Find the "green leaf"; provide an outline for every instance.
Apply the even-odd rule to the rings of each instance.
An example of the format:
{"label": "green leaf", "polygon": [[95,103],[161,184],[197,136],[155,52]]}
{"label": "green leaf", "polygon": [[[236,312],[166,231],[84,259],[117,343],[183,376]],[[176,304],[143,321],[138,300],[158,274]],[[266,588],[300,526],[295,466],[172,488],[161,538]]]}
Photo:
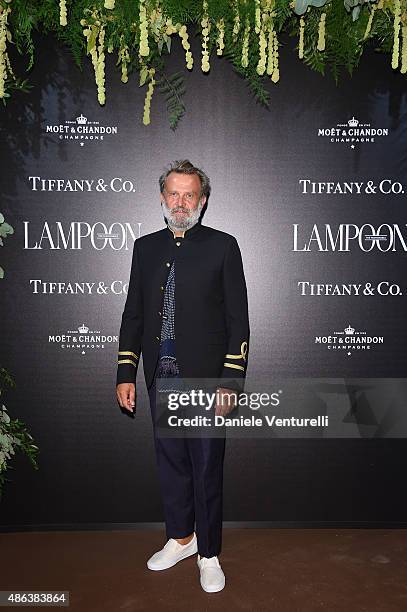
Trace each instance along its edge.
{"label": "green leaf", "polygon": [[145,84],[148,74],[148,68],[145,66],[144,65],[140,72],[140,81],[139,86],[141,86]]}
{"label": "green leaf", "polygon": [[297,15],[301,15],[305,13],[307,10],[309,6],[322,7],[325,3],[326,5],[327,0],[295,0],[295,4],[294,11]]}
{"label": "green leaf", "polygon": [[87,54],[89,54],[91,50],[95,47],[98,34],[98,28],[95,26],[91,26],[91,33],[88,40],[87,45]]}
{"label": "green leaf", "polygon": [[14,228],[10,225],[7,223],[5,222],[0,224],[0,236],[2,237],[6,237],[8,233],[9,234],[13,234],[14,232]]}

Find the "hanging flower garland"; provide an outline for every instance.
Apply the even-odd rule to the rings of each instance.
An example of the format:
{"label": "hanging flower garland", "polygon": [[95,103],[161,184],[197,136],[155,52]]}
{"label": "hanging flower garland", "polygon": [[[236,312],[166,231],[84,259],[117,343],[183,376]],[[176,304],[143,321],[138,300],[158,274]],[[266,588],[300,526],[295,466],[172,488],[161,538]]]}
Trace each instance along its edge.
{"label": "hanging flower garland", "polygon": [[94,70],[97,89],[98,100],[101,105],[105,104],[105,55],[104,51],[105,33],[105,25],[104,16],[96,9],[92,11],[88,10],[87,13],[90,13],[90,18],[81,20],[81,25],[84,26],[83,33],[87,42],[87,53],[90,54]]}
{"label": "hanging flower garland", "polygon": [[209,39],[209,34],[211,26],[208,13],[208,4],[207,0],[203,0],[203,17],[201,21],[203,42],[202,40],[202,55],[201,68],[203,72],[208,72],[210,68],[209,59],[208,43]]}
{"label": "hanging flower garland", "polygon": [[259,36],[259,58],[256,70],[259,75],[263,75],[266,70],[267,53],[268,43],[268,32],[272,26],[271,15],[270,17],[271,9],[271,0],[267,0],[261,8],[259,1],[258,8],[256,6],[256,32]]}
{"label": "hanging flower garland", "polygon": [[[181,39],[183,48],[186,52],[185,56],[186,64],[187,69],[191,70],[193,67],[193,58],[192,54],[190,50],[190,44],[188,39],[188,35],[186,26],[178,24],[179,28],[174,27],[174,32],[178,29],[178,33]],[[172,34],[172,27],[171,32]]]}
{"label": "hanging flower garland", "polygon": [[325,50],[325,26],[326,14],[324,11],[321,15],[319,23],[318,38],[317,48],[320,52]]}
{"label": "hanging flower garland", "polygon": [[242,67],[247,68],[249,61],[249,43],[250,31],[251,25],[248,17],[246,17],[243,39],[241,57],[241,63]]}
{"label": "hanging flower garland", "polygon": [[0,98],[4,98],[5,94],[5,84],[8,74],[14,77],[7,51],[7,42],[11,42],[11,35],[8,26],[8,16],[11,12],[11,7],[9,6],[4,7],[0,5]]}
{"label": "hanging flower garland", "polygon": [[[27,49],[31,56],[30,66],[34,60],[32,31],[44,25],[46,30],[66,30],[62,40],[70,42],[75,58],[79,58],[85,47],[93,65],[98,100],[101,105],[106,103],[105,76],[105,53],[116,49],[121,81],[127,84],[131,70],[137,69],[140,75],[140,87],[146,86],[143,117],[143,124],[149,125],[152,98],[155,87],[167,96],[171,123],[174,127],[184,111],[181,97],[183,93],[182,80],[178,76],[166,77],[164,71],[164,55],[171,52],[171,40],[174,34],[179,37],[185,56],[185,65],[188,71],[193,70],[194,62],[188,30],[190,24],[200,24],[201,56],[200,69],[205,73],[210,72],[210,56],[212,44],[217,56],[226,56],[250,84],[255,96],[267,106],[269,94],[263,85],[266,79],[276,84],[280,79],[279,55],[282,44],[280,36],[284,31],[298,38],[298,57],[312,68],[323,72],[325,65],[332,63],[335,79],[340,65],[352,72],[360,57],[365,44],[373,39],[384,52],[391,54],[391,67],[405,75],[407,71],[407,0],[218,0],[216,6],[206,0],[199,2],[185,0],[181,10],[176,0],[138,0],[132,3],[123,3],[112,0],[38,0],[35,4],[17,0],[0,0],[0,99],[9,97],[11,89],[20,87],[12,70],[6,46],[12,41],[11,31],[17,40],[17,50]],[[87,43],[81,47],[79,43],[81,36]],[[55,12],[49,9],[55,2]]]}
{"label": "hanging flower garland", "polygon": [[271,79],[273,83],[279,82],[278,81],[280,77],[279,64],[279,44],[276,32],[274,30],[273,45],[273,51],[272,49],[273,57],[273,61],[272,59],[273,67],[273,71],[271,75]]}
{"label": "hanging flower garland", "polygon": [[395,0],[394,5],[394,31],[392,61],[392,68],[395,69],[398,67],[399,61],[399,39],[401,16],[401,0]]}
{"label": "hanging flower garland", "polygon": [[303,60],[304,54],[304,38],[305,24],[305,20],[303,16],[301,16],[300,21],[299,42],[299,58]]}
{"label": "hanging flower garland", "polygon": [[267,75],[272,75],[274,70],[274,37],[275,35],[273,19],[274,13],[271,14],[271,19],[268,38],[268,46],[267,51],[268,55],[267,68]]}
{"label": "hanging flower garland", "polygon": [[144,57],[149,55],[150,51],[148,40],[148,26],[147,13],[145,4],[145,0],[139,0],[139,12],[140,30],[140,34],[139,51],[140,55]]}
{"label": "hanging flower garland", "polygon": [[233,5],[233,10],[234,14],[233,19],[233,23],[232,38],[233,42],[236,42],[238,34],[239,34],[241,24],[240,20],[239,5],[238,0],[234,0]]}
{"label": "hanging flower garland", "polygon": [[217,27],[219,33],[217,39],[217,55],[220,56],[223,54],[223,50],[225,46],[224,41],[225,32],[225,28],[224,19],[222,18],[216,23],[216,27]]}
{"label": "hanging flower garland", "polygon": [[402,28],[402,46],[401,65],[400,72],[404,75],[407,71],[407,17],[407,13],[404,13],[404,16]]}
{"label": "hanging flower garland", "polygon": [[155,81],[154,76],[155,72],[155,68],[150,68],[148,72],[150,78],[147,92],[144,105],[143,122],[144,125],[148,125],[150,122],[150,115],[151,99],[153,94]]}
{"label": "hanging flower garland", "polygon": [[[120,46],[118,54],[118,60],[116,65],[121,65],[121,80],[124,84],[128,82],[128,64],[130,60],[129,50],[127,45],[124,41],[123,33],[120,38]],[[109,47],[107,51],[113,51],[113,47]]]}
{"label": "hanging flower garland", "polygon": [[67,24],[67,13],[66,0],[60,0],[60,25],[62,26],[66,26]]}
{"label": "hanging flower garland", "polygon": [[365,40],[367,38],[371,31],[373,20],[375,12],[378,7],[377,3],[376,5],[375,3],[372,7],[369,17],[366,27],[366,29],[363,38]]}

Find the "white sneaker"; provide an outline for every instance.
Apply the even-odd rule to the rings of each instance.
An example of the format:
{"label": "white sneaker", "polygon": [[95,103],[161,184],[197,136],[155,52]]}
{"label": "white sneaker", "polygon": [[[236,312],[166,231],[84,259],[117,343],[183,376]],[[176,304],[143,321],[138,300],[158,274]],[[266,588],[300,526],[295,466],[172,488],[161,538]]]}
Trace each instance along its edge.
{"label": "white sneaker", "polygon": [[162,549],[151,556],[147,563],[147,567],[152,570],[163,570],[171,567],[181,560],[193,554],[197,553],[197,540],[195,532],[190,542],[184,545],[179,544],[175,539],[170,538]]}
{"label": "white sneaker", "polygon": [[197,563],[200,570],[200,582],[204,591],[209,592],[217,592],[222,590],[225,585],[225,576],[220,565],[218,558],[216,556],[209,558],[201,557],[198,555]]}

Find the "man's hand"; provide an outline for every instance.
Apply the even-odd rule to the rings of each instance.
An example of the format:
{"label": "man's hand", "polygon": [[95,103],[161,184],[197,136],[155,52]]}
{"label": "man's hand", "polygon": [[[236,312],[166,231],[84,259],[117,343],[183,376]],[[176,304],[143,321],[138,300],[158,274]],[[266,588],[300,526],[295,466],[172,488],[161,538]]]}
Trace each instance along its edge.
{"label": "man's hand", "polygon": [[121,383],[116,386],[116,393],[118,402],[121,407],[127,410],[132,413],[135,413],[136,405],[136,392],[134,383]]}
{"label": "man's hand", "polygon": [[217,396],[220,400],[216,403],[215,414],[217,416],[225,416],[233,410],[236,405],[237,397],[237,392],[233,390],[225,388],[217,388]]}

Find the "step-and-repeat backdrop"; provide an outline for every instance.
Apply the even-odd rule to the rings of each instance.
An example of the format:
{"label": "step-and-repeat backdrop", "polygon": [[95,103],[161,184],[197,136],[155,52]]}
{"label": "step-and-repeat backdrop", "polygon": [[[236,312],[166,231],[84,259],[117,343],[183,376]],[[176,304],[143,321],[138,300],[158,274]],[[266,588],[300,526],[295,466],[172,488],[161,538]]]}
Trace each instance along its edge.
{"label": "step-and-repeat backdrop", "polygon": [[[137,417],[133,419],[121,412],[114,396],[119,327],[129,279],[133,240],[164,226],[157,179],[170,161],[187,158],[207,172],[213,188],[202,223],[233,234],[240,244],[248,288],[251,334],[248,385],[269,384],[284,392],[285,382],[303,390],[306,410],[330,417],[333,428],[316,427],[311,434],[304,429],[274,428],[265,436],[233,436],[227,442],[225,469],[225,521],[264,521],[355,525],[402,522],[406,498],[403,476],[406,465],[405,376],[407,360],[407,246],[406,197],[407,80],[392,72],[389,59],[371,52],[364,57],[354,79],[344,75],[338,87],[330,76],[323,78],[298,62],[289,39],[282,50],[281,83],[267,85],[271,95],[269,111],[254,101],[247,86],[225,60],[212,61],[210,76],[197,69],[186,75],[186,113],[175,132],[170,129],[164,98],[154,93],[149,127],[142,124],[145,89],[133,78],[123,86],[111,57],[107,63],[107,104],[99,107],[90,63],[80,72],[71,57],[50,39],[41,44],[30,79],[34,89],[27,95],[17,93],[0,113],[1,212],[16,232],[5,240],[0,262],[6,273],[1,283],[1,363],[15,378],[17,386],[4,396],[10,415],[25,421],[40,448],[39,471],[35,472],[25,457],[17,457],[0,505],[2,526],[125,523],[162,521],[148,401],[141,367],[139,373]],[[168,73],[183,69],[182,49],[168,60]],[[198,57],[199,38],[193,43]]]}

